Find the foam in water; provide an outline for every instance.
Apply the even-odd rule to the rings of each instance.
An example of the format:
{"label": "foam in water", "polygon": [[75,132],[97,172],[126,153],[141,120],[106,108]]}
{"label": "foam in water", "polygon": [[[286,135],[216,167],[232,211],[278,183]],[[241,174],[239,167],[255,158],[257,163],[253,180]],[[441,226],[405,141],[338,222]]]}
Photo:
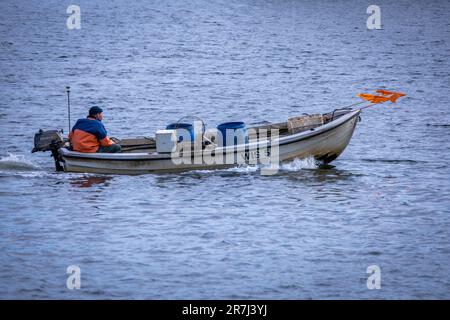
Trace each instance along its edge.
{"label": "foam in water", "polygon": [[195,170],[187,171],[186,174],[193,173],[206,173],[223,172],[227,172],[246,173],[250,173],[255,172],[260,168],[256,165],[247,165],[243,164],[238,166],[225,169],[213,169]]}
{"label": "foam in water", "polygon": [[320,163],[313,157],[309,157],[307,158],[301,159],[297,159],[297,158],[290,162],[281,164],[281,168],[279,168],[283,171],[298,171],[304,169],[315,169],[319,168]]}
{"label": "foam in water", "polygon": [[30,161],[26,159],[24,155],[18,155],[10,153],[8,153],[8,155],[0,158],[0,170],[11,171],[24,171],[41,170],[39,169],[41,168],[34,164]]}
{"label": "foam in water", "polygon": [[[299,171],[303,169],[315,169],[319,168],[320,163],[313,157],[310,157],[302,159],[295,159],[290,162],[282,163],[279,168],[279,171],[285,171],[292,172]],[[241,165],[239,166],[226,169],[206,170],[196,170],[187,172],[204,173],[211,173],[220,171],[223,172],[248,173],[257,172],[261,167],[258,165]],[[264,167],[268,169],[271,167]]]}

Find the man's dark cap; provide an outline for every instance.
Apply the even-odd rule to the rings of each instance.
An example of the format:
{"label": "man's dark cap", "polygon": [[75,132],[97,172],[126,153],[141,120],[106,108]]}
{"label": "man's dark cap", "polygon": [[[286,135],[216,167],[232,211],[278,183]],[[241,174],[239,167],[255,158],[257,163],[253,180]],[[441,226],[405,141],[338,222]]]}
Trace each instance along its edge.
{"label": "man's dark cap", "polygon": [[89,115],[95,115],[103,112],[103,109],[97,106],[94,106],[90,108],[89,111]]}

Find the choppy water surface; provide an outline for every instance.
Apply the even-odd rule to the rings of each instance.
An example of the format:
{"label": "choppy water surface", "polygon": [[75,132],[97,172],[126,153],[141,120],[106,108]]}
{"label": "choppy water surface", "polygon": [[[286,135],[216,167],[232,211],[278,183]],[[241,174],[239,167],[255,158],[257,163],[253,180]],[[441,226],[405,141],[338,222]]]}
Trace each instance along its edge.
{"label": "choppy water surface", "polygon": [[[367,31],[367,1],[187,1],[116,1],[75,1],[81,8],[82,30],[67,30],[66,23],[68,1],[27,2],[23,1],[2,1],[0,5],[0,298],[60,298],[69,299],[130,298],[171,299],[178,298],[257,298],[280,299],[329,298],[450,298],[450,216],[450,156],[449,77],[450,2],[380,1],[383,30]],[[398,106],[382,106],[365,111],[348,148],[332,167],[321,168],[308,161],[287,162],[277,176],[261,176],[257,167],[163,175],[116,176],[55,173],[49,154],[30,154],[34,132],[41,128],[67,128],[64,87],[72,86],[72,119],[84,116],[89,105],[100,103],[106,110],[105,124],[112,136],[152,135],[156,130],[188,113],[202,117],[210,127],[229,120],[258,121],[280,121],[295,114],[324,112],[356,101],[355,93],[383,87],[408,93]],[[82,271],[81,290],[66,289],[66,267],[77,264]],[[367,266],[380,265],[382,276],[381,290],[367,290]]]}

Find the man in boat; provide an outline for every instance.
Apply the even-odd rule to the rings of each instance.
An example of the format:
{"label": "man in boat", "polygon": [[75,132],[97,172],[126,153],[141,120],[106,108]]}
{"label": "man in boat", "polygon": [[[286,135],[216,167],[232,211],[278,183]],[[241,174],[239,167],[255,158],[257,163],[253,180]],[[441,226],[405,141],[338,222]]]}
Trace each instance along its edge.
{"label": "man in boat", "polygon": [[97,106],[90,107],[88,118],[79,119],[69,134],[70,141],[73,151],[89,153],[114,153],[121,152],[121,146],[113,141],[107,136],[107,132],[102,122],[103,116],[103,110]]}

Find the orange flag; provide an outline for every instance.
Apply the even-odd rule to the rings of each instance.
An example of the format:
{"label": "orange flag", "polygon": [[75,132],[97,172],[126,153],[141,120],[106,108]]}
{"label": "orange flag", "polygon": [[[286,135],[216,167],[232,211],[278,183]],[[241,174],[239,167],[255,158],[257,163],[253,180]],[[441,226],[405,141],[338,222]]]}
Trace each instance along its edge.
{"label": "orange flag", "polygon": [[378,90],[376,90],[376,92],[381,94],[382,95],[390,95],[394,93],[394,92],[389,91],[380,89]]}
{"label": "orange flag", "polygon": [[384,96],[389,96],[389,100],[394,103],[396,103],[397,99],[401,97],[406,95],[406,94],[399,92],[393,92],[385,90],[383,90],[379,89],[381,90],[376,90],[376,92],[377,92]]}
{"label": "orange flag", "polygon": [[392,101],[390,97],[380,96],[369,94],[359,93],[361,94],[357,94],[357,96],[367,101],[374,103],[382,103],[390,100]]}

